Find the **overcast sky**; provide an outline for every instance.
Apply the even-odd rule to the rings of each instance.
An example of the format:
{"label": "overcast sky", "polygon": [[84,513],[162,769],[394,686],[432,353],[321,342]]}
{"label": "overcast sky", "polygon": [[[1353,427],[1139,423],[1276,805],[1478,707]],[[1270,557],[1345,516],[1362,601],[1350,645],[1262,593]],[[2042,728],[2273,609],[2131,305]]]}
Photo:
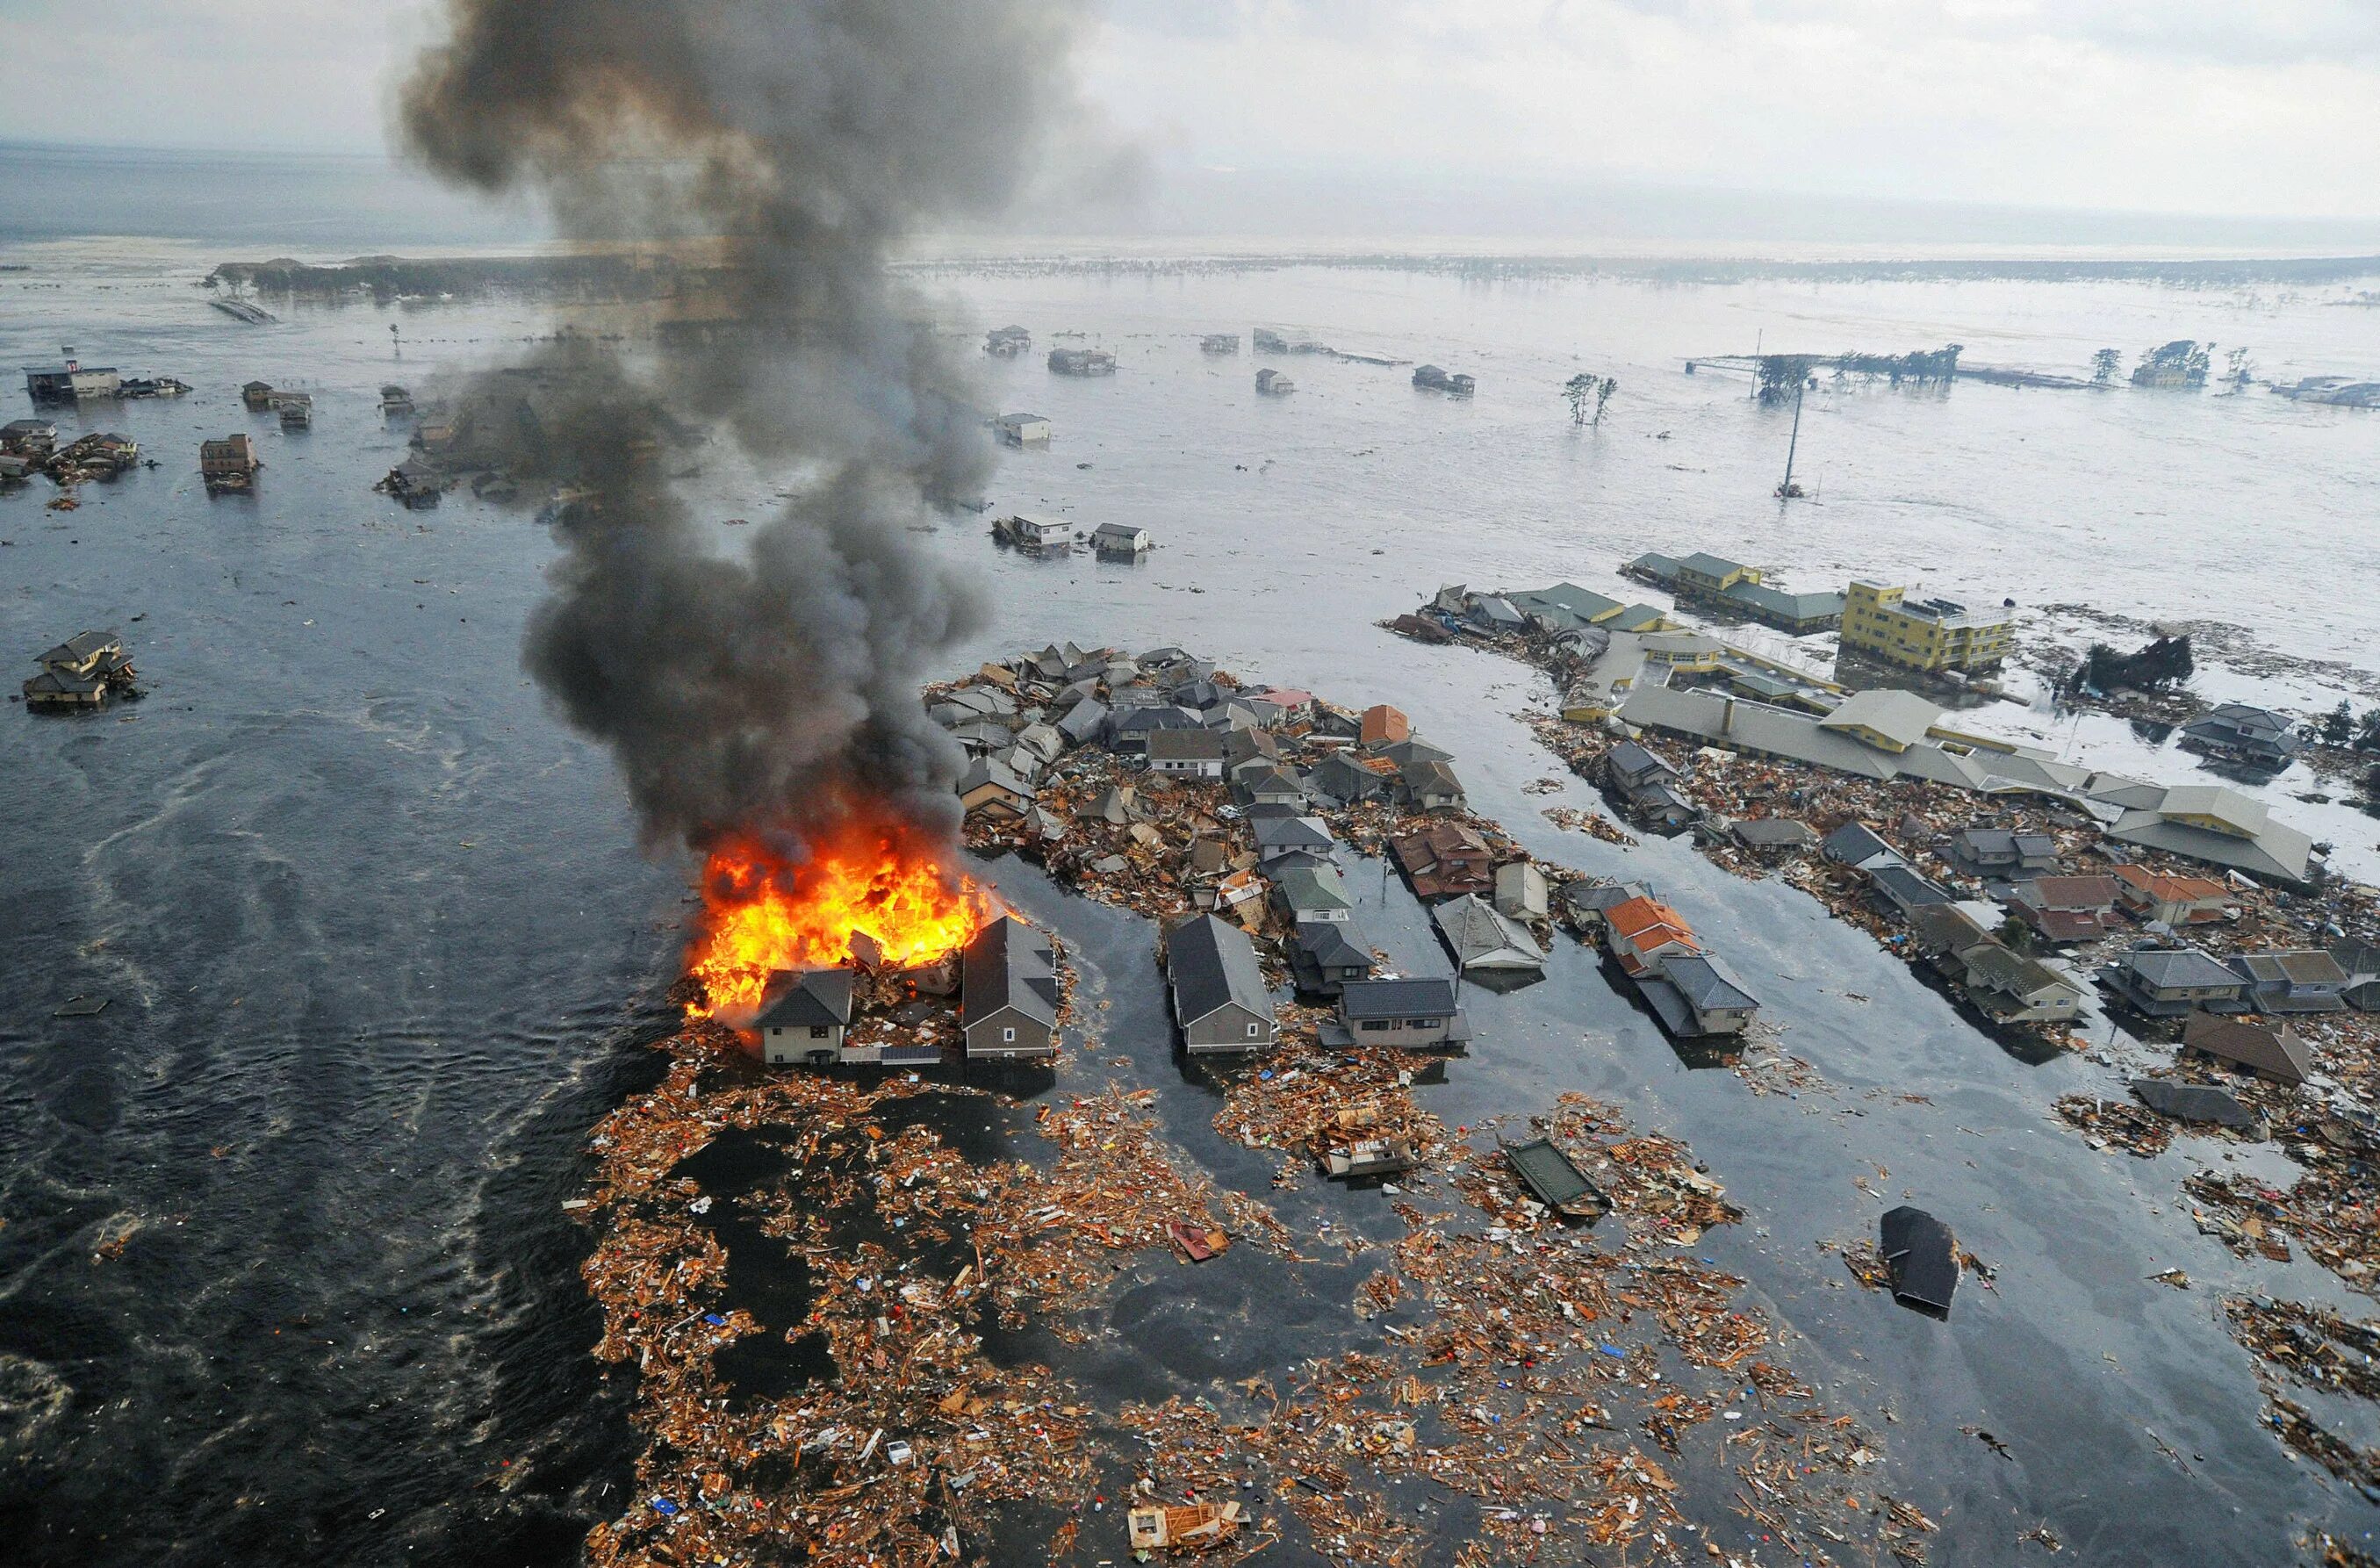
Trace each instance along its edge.
{"label": "overcast sky", "polygon": [[[1479,177],[1645,181],[1853,196],[2216,214],[2380,217],[2380,0],[1115,0],[1084,53],[1087,94],[1170,167],[1212,171],[1323,171],[1454,188]],[[424,0],[3,0],[11,91],[0,96],[0,138],[370,152],[385,149],[390,84],[435,14]]]}

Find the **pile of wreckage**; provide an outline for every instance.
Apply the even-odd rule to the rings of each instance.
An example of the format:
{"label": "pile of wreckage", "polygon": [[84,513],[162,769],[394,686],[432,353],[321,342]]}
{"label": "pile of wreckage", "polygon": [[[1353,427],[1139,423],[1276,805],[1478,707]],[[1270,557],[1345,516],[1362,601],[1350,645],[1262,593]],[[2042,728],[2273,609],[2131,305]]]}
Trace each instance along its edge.
{"label": "pile of wreckage", "polygon": [[1294,689],[1249,687],[1175,647],[1135,658],[1067,645],[987,665],[967,680],[929,689],[928,711],[972,756],[958,786],[971,845],[1016,847],[1071,886],[1175,926],[1192,915],[1216,914],[1259,941],[1268,970],[1324,999],[1372,976],[1378,956],[1354,922],[1339,857],[1342,848],[1390,856],[1426,905],[1462,974],[1526,978],[1541,975],[1550,927],[1550,888],[1577,875],[1534,862],[1493,824],[1471,816],[1450,754],[1414,734],[1407,716],[1384,703],[1357,713]]}
{"label": "pile of wreckage", "polygon": [[84,632],[38,656],[41,672],[22,684],[22,699],[29,709],[71,711],[99,708],[110,698],[136,700],[141,694],[135,686],[136,672],[119,637],[112,631]]}

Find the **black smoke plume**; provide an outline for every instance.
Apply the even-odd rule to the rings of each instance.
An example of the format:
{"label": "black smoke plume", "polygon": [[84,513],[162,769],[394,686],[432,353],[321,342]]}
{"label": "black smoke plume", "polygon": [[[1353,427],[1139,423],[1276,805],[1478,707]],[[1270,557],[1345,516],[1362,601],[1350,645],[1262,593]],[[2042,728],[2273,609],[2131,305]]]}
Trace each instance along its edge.
{"label": "black smoke plume", "polygon": [[[525,366],[484,376],[466,397],[475,444],[545,493],[564,555],[528,631],[526,664],[571,722],[613,748],[650,840],[676,838],[699,848],[722,833],[817,825],[856,800],[884,804],[918,828],[953,827],[957,748],[923,716],[915,690],[923,665],[979,622],[965,585],[911,548],[906,530],[930,504],[974,494],[990,458],[957,357],[922,325],[928,311],[887,270],[893,248],[923,225],[997,212],[1015,192],[1045,138],[1072,106],[1068,49],[1090,21],[1082,0],[446,0],[449,38],[422,55],[401,99],[406,139],[438,174],[489,191],[528,190],[545,200],[566,236],[587,242],[669,240],[654,261],[684,280],[676,315],[631,349],[574,337]],[[722,553],[664,476],[662,450],[686,419],[719,427],[767,473],[786,477],[796,497],[736,555]]]}

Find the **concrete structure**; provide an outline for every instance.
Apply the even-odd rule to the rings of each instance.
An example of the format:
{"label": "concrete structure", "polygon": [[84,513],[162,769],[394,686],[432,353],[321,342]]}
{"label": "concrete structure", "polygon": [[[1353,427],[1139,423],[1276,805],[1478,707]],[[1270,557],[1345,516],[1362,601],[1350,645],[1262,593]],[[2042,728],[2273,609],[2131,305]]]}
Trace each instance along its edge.
{"label": "concrete structure", "polygon": [[967,1056],[971,1059],[1015,1060],[1050,1058],[1056,1053],[1059,990],[1055,975],[1055,953],[1040,931],[1004,915],[991,921],[966,945],[962,961],[962,1021]]}
{"label": "concrete structure", "polygon": [[760,1038],[763,1059],[769,1065],[833,1065],[843,1061],[853,1001],[853,974],[846,968],[802,972],[780,972],[771,977],[754,1027]]}
{"label": "concrete structure", "polygon": [[1909,602],[1904,589],[1858,579],[1849,586],[1841,618],[1841,647],[1893,665],[1930,672],[1980,672],[1998,668],[2011,651],[2014,614],[2006,608],[1973,612],[1962,604],[1938,598]]}
{"label": "concrete structure", "polygon": [[1166,961],[1173,1014],[1186,1050],[1194,1053],[1261,1050],[1277,1043],[1278,1024],[1252,944],[1244,930],[1208,914],[1184,921],[1166,933]]}

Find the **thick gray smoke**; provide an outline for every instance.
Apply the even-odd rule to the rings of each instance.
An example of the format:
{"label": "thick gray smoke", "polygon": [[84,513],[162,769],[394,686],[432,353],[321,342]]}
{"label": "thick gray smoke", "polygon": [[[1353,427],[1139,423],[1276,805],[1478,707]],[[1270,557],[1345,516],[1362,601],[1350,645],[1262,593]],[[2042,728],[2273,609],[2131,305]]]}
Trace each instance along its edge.
{"label": "thick gray smoke", "polygon": [[[1016,190],[1052,112],[1070,107],[1069,46],[1089,22],[1084,0],[447,0],[450,39],[421,57],[402,98],[407,140],[444,176],[492,191],[534,190],[581,240],[675,238],[672,261],[700,286],[648,354],[577,341],[473,389],[474,442],[499,454],[524,481],[584,496],[554,511],[565,556],[528,632],[527,664],[572,722],[613,748],[649,836],[702,845],[722,832],[814,827],[854,800],[886,803],[919,828],[951,828],[957,749],[922,714],[915,688],[924,663],[978,623],[965,585],[910,548],[905,530],[928,504],[974,494],[990,457],[958,359],[918,324],[926,312],[887,273],[891,248],[924,224],[997,211]],[[801,494],[736,557],[722,556],[662,474],[678,417],[718,425],[771,472],[790,473]]]}

